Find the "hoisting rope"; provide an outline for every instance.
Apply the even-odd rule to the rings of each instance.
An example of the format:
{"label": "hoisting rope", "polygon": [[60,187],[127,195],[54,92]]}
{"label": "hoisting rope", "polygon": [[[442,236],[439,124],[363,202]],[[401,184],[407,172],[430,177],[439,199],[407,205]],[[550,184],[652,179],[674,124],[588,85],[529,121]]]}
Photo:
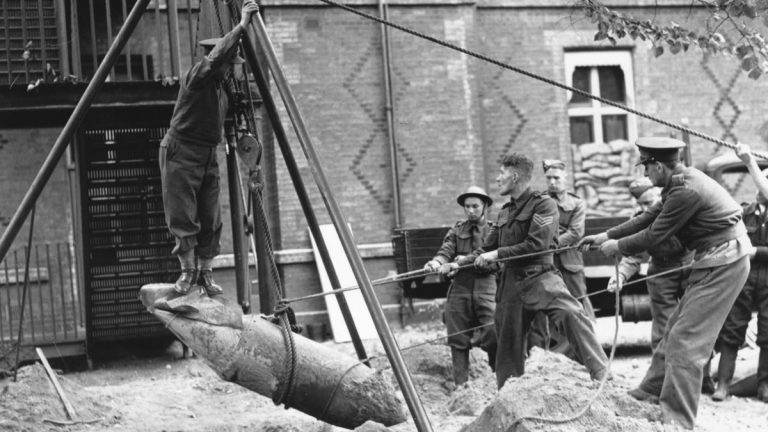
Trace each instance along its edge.
{"label": "hoisting rope", "polygon": [[[392,22],[366,13],[332,0],[319,0],[319,1],[342,9],[367,19],[372,20],[420,38],[484,61],[526,76],[553,86],[560,88],[620,109],[627,112],[703,139],[736,150],[736,145],[703,133],[682,125],[670,122],[657,117],[590,93],[508,64],[487,56],[461,47]],[[768,153],[752,150],[751,154],[757,157],[768,160]]]}
{"label": "hoisting rope", "polygon": [[[693,263],[688,264],[684,265],[665,271],[646,276],[647,277],[640,278],[625,282],[620,285],[621,288],[617,286],[617,290],[628,286],[647,281],[655,278],[682,271],[692,267]],[[606,292],[610,292],[608,288],[590,293],[582,296],[576,297],[578,300]]]}
{"label": "hoisting rope", "polygon": [[[419,278],[439,273],[439,270],[430,270],[421,269],[389,276],[371,281],[373,286]],[[284,302],[291,303],[313,299],[359,289],[359,286],[356,285],[318,293],[310,294],[305,296],[293,298],[283,299]],[[493,260],[492,263],[500,263],[515,260],[557,253],[578,248],[578,245],[571,246],[509,257]],[[474,268],[474,263],[457,266],[456,271],[472,268]]]}
{"label": "hoisting rope", "polygon": [[[293,332],[300,332],[301,328],[297,324],[294,312],[287,303],[281,300],[275,306],[271,321],[280,327],[288,360],[285,364],[278,384],[278,388],[272,396],[273,404],[278,405],[283,404],[286,409],[290,408],[290,404],[294,390],[297,361],[297,355]],[[244,112],[238,96],[244,94],[240,89],[240,85],[234,75],[233,69],[230,70],[225,79],[225,88],[229,88],[228,96],[233,110],[234,123],[237,123],[239,115],[243,117],[245,125],[238,130],[242,133],[249,132],[255,135],[256,129],[252,100],[248,109]],[[249,194],[257,196],[254,204],[259,213],[258,224],[264,235],[267,259],[275,297],[279,299],[283,298],[283,289],[276,263],[274,257],[274,250],[263,204],[259,194]],[[213,2],[221,37],[225,34],[218,1]],[[230,14],[230,24],[233,28],[239,18],[235,14]],[[251,98],[250,89],[248,89],[247,97]],[[229,4],[228,0],[223,3]],[[237,152],[235,156],[237,160]]]}

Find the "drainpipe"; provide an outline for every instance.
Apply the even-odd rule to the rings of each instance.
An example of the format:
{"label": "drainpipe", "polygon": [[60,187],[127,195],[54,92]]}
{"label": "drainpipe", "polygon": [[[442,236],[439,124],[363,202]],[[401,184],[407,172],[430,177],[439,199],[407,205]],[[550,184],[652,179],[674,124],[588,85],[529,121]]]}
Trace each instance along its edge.
{"label": "drainpipe", "polygon": [[[398,153],[396,135],[396,131],[394,121],[394,103],[391,82],[391,73],[390,42],[388,28],[385,24],[381,24],[383,67],[384,76],[387,125],[387,133],[389,141],[391,164],[391,171],[393,188],[394,228],[399,229],[402,225],[401,203],[399,173],[398,164]],[[380,17],[384,20],[388,20],[388,6],[385,0],[379,0],[378,2]]]}
{"label": "drainpipe", "polygon": [[66,5],[63,0],[57,0],[54,4],[55,8],[57,27],[57,35],[61,43],[59,43],[59,69],[62,78],[64,78],[71,74],[69,54],[69,44],[63,42],[68,39],[66,15]]}

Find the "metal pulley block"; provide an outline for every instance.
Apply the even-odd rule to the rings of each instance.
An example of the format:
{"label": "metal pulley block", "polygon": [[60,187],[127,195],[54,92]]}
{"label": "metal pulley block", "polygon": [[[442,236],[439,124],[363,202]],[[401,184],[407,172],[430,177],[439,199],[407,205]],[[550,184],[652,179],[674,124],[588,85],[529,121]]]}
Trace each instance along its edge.
{"label": "metal pulley block", "polygon": [[262,145],[256,136],[251,133],[246,131],[245,133],[241,135],[237,142],[237,152],[240,159],[249,170],[255,170],[259,166],[262,153]]}

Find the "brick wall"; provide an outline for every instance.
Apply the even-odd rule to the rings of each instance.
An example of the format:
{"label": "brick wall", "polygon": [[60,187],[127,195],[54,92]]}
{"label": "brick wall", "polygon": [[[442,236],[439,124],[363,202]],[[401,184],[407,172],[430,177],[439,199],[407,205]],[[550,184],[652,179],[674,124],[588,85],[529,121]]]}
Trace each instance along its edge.
{"label": "brick wall", "polygon": [[[267,10],[266,24],[302,112],[333,193],[360,243],[388,241],[394,222],[390,151],[386,126],[380,25],[351,14],[328,8],[281,8]],[[465,55],[392,31],[392,73],[403,214],[403,223],[408,226],[449,224],[461,213],[453,198],[470,183],[483,184],[483,152],[479,137],[474,74]],[[466,5],[452,6],[392,8],[390,16],[392,20],[465,46],[474,33],[473,7]],[[309,247],[306,225],[285,170],[278,162],[283,247]],[[321,223],[329,221],[318,193],[309,187]],[[305,161],[297,155],[308,185],[313,183]],[[362,7],[363,12],[377,14],[375,7]]]}
{"label": "brick wall", "polygon": [[[565,92],[549,85],[391,29],[392,73],[404,227],[449,225],[462,216],[453,198],[469,184],[485,186],[501,206],[494,184],[499,158],[508,151],[522,151],[537,160],[554,157],[571,160]],[[265,21],[335,197],[360,243],[388,243],[395,223],[389,146],[386,124],[380,25],[351,14],[310,0],[265,1]],[[592,41],[595,29],[579,12],[568,9],[569,1],[547,3],[546,7],[529,7],[530,1],[497,0],[492,2],[400,1],[390,6],[390,20],[553,80],[564,83],[563,53],[569,49],[613,47]],[[748,80],[731,58],[703,57],[695,46],[689,53],[654,58],[647,44],[622,40],[617,48],[632,50],[636,108],[674,122],[687,121],[692,128],[725,140],[747,142],[762,150],[768,149],[768,121],[761,110],[768,79]],[[0,174],[5,198],[0,208],[0,221],[8,222],[61,129],[0,130]],[[39,205],[35,240],[60,241],[70,236],[69,194],[66,185],[66,168],[61,164],[45,191]],[[279,210],[283,249],[310,248],[306,222],[279,154],[277,159]],[[320,222],[330,221],[289,122],[284,124]],[[667,0],[655,16],[690,27],[701,18],[698,11],[682,7],[690,2]],[[286,286],[318,287],[315,270],[307,264],[307,269],[286,271]],[[719,152],[727,151],[695,137],[692,141],[694,163],[703,163]],[[671,134],[675,131],[645,119],[637,119],[639,135]],[[226,182],[221,181],[225,228],[223,254],[231,252]],[[646,0],[647,8],[621,9],[631,15],[652,17],[654,1]],[[357,8],[378,15],[375,1],[359,0]],[[537,168],[533,183],[543,188],[543,174]],[[22,231],[16,244],[26,238]],[[227,174],[222,160],[222,177]]]}
{"label": "brick wall", "polygon": [[[59,129],[40,128],[42,129],[12,129],[0,130],[0,182],[3,198],[0,202],[0,231],[4,231],[33,181],[60,132]],[[66,158],[63,158],[51,176],[37,203],[33,239],[33,243],[58,242],[71,241],[72,229],[72,212],[70,204],[70,192],[67,179]],[[27,244],[29,229],[29,217],[13,243],[10,252],[20,248]]]}
{"label": "brick wall", "polygon": [[[486,185],[493,196],[499,158],[509,151],[525,152],[537,161],[554,157],[572,161],[564,90],[464,55],[393,29],[391,33],[392,73],[399,161],[403,226],[449,225],[462,215],[453,198],[468,184]],[[759,108],[768,80],[749,80],[732,59],[703,56],[695,46],[686,54],[653,57],[648,43],[622,40],[617,47],[593,40],[595,27],[566,1],[532,7],[533,1],[415,2],[389,3],[391,21],[559,82],[565,82],[563,59],[566,49],[624,49],[632,51],[636,108],[676,123],[687,122],[692,128],[718,138],[752,143],[758,148],[768,147],[768,125]],[[391,169],[385,117],[380,25],[344,11],[301,1],[271,1],[266,6],[265,21],[306,122],[329,181],[359,243],[388,242],[394,223]],[[284,248],[309,246],[304,219],[278,155],[281,224]],[[623,12],[640,17],[658,17],[694,28],[703,15],[700,9],[689,9],[680,2],[667,1],[655,12],[655,2],[636,2],[649,7],[622,8]],[[701,164],[723,150],[694,136],[692,143],[694,163]],[[298,148],[296,152],[321,222],[327,222],[322,200],[312,186],[312,178]],[[636,122],[639,135],[670,135],[676,131],[640,117]],[[367,13],[379,15],[374,2],[360,1],[356,7]],[[533,185],[544,188],[543,173],[537,169]]]}

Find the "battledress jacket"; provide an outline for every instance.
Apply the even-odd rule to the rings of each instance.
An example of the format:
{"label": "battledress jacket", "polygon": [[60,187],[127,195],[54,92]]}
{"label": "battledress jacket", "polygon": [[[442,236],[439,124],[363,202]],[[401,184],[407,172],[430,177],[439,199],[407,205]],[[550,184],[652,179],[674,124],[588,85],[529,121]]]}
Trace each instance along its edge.
{"label": "battledress jacket", "polygon": [[189,69],[180,80],[180,87],[173,115],[170,124],[169,134],[183,142],[201,146],[214,147],[222,141],[224,123],[228,108],[228,100],[225,83],[218,82],[218,70],[224,65],[230,62],[237,53],[237,45],[245,29],[239,25],[223,37],[213,48],[210,53]]}
{"label": "battledress jacket", "polygon": [[[650,249],[676,235],[685,248],[696,251],[697,256],[704,253],[709,249],[729,241],[746,235],[746,230],[742,222],[742,207],[717,182],[697,169],[680,165],[676,167],[666,186],[662,190],[662,199],[640,215],[622,224],[607,231],[608,238],[619,239],[618,246],[622,255],[631,255]],[[727,264],[734,257],[720,257],[693,264],[696,267],[709,267]]]}
{"label": "battledress jacket", "polygon": [[[558,209],[555,201],[545,194],[535,192],[528,188],[517,198],[504,205],[497,218],[497,222],[486,237],[483,247],[473,252],[473,256],[478,256],[484,252],[497,250],[497,260],[503,262],[504,266],[496,297],[497,301],[508,295],[516,297],[530,309],[544,309],[556,298],[567,294],[567,289],[554,268],[552,253],[545,253],[557,246]],[[517,259],[507,259],[521,256],[526,257]],[[510,289],[511,293],[503,294]]]}
{"label": "battledress jacket", "polygon": [[[468,256],[475,250],[483,245],[484,239],[494,224],[484,221],[478,225],[466,220],[457,222],[447,233],[441,246],[434,259],[442,264],[449,263],[459,256]],[[480,290],[495,291],[496,287],[496,282],[492,274],[496,272],[500,266],[493,263],[488,269],[461,269],[454,278],[453,284],[463,286],[469,289],[473,287]]]}
{"label": "battledress jacket", "polygon": [[[551,193],[548,194],[557,202],[559,216],[558,239],[558,246],[562,248],[574,245],[578,243],[584,235],[585,229],[586,207],[583,199],[574,193],[568,192],[564,192],[558,197]],[[571,272],[578,272],[583,270],[583,256],[580,250],[574,249],[569,249],[558,254],[559,260],[563,268]]]}

